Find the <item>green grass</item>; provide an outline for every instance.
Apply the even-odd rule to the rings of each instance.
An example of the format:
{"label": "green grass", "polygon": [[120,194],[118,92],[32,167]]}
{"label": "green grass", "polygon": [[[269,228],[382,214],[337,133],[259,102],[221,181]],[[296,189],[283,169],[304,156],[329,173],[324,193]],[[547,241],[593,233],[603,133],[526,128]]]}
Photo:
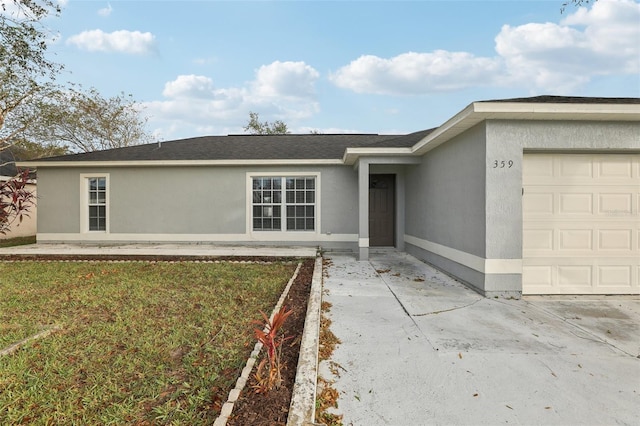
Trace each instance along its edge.
{"label": "green grass", "polygon": [[0,357],[0,424],[210,424],[218,414],[219,398],[230,390],[254,345],[251,320],[260,319],[259,310],[270,312],[295,268],[293,264],[170,263],[42,262],[0,263],[0,350],[47,327],[58,326],[62,329],[42,339],[30,341],[13,354]]}
{"label": "green grass", "polygon": [[8,247],[24,245],[31,244],[36,244],[36,236],[27,236],[25,237],[19,237],[4,239],[0,239],[0,247]]}

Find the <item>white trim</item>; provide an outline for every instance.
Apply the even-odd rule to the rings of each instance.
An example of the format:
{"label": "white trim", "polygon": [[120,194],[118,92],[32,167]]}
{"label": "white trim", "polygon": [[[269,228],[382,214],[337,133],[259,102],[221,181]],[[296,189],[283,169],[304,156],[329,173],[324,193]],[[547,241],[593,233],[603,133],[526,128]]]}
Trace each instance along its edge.
{"label": "white trim", "polygon": [[[406,147],[385,148],[373,147],[366,148],[359,147],[346,147],[341,163],[349,165],[353,165],[360,156],[370,156],[374,157],[387,156],[408,156],[409,159],[412,154],[412,147]],[[407,160],[407,163],[412,163],[412,160]]]}
{"label": "white trim", "polygon": [[161,166],[166,167],[171,166],[175,167],[186,166],[283,166],[291,165],[296,166],[340,165],[344,165],[343,161],[338,159],[244,159],[242,160],[150,160],[128,161],[100,161],[96,160],[92,161],[31,161],[15,162],[20,167],[40,168],[51,167],[94,167],[98,166],[103,167],[156,167]]}
{"label": "white trim", "polygon": [[99,232],[89,233],[37,233],[37,242],[68,241],[84,241],[88,242],[95,241],[140,242],[218,242],[231,243],[260,242],[272,242],[277,241],[290,242],[358,242],[358,234],[321,234],[294,232],[271,233],[267,232],[259,233],[259,239],[256,235],[242,234],[148,234],[114,233],[107,234]]}
{"label": "white trim", "polygon": [[[110,177],[109,173],[80,173],[80,227],[81,233],[89,235],[94,234],[100,236],[102,236],[109,233],[110,227]],[[89,190],[88,181],[91,178],[105,178],[105,183],[106,189],[105,198],[106,222],[104,231],[89,231],[88,194]]]}
{"label": "white trim", "polygon": [[560,120],[573,121],[579,120],[588,121],[640,121],[640,104],[600,104],[517,102],[474,102],[458,113],[414,145],[412,149],[412,154],[421,155],[427,152],[481,122],[488,119],[511,120],[545,120],[556,121]]}
{"label": "white trim", "polygon": [[370,245],[370,239],[368,238],[359,238],[358,241],[358,246],[361,248],[368,248]]}
{"label": "white trim", "polygon": [[404,238],[406,243],[411,244],[418,247],[477,271],[487,274],[522,274],[522,259],[487,259],[462,251],[453,248],[405,234]]}
{"label": "white trim", "polygon": [[[317,171],[278,172],[270,171],[264,172],[252,171],[246,173],[246,228],[251,240],[262,241],[310,241],[317,240],[321,233],[321,172]],[[314,177],[316,197],[315,204],[315,222],[313,231],[253,231],[253,194],[252,179],[255,177]],[[285,188],[283,187],[282,199],[285,200]],[[282,229],[286,228],[286,221],[282,221]],[[295,239],[291,239],[291,235],[299,235]],[[284,208],[282,214],[285,215]],[[283,208],[285,204],[283,201]]]}

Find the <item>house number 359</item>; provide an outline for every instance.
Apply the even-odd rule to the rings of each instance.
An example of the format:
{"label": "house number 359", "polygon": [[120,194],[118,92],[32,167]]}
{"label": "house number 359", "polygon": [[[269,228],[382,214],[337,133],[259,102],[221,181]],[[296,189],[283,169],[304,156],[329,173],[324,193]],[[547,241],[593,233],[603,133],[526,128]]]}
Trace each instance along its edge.
{"label": "house number 359", "polygon": [[513,160],[494,160],[492,164],[492,168],[510,168],[512,167],[514,163]]}

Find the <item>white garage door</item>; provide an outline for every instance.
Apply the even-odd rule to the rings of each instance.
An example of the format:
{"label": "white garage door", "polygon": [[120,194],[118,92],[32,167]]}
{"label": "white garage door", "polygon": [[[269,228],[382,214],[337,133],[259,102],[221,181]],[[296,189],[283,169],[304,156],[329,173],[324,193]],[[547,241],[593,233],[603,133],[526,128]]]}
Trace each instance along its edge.
{"label": "white garage door", "polygon": [[640,294],[640,154],[525,154],[523,168],[523,294]]}

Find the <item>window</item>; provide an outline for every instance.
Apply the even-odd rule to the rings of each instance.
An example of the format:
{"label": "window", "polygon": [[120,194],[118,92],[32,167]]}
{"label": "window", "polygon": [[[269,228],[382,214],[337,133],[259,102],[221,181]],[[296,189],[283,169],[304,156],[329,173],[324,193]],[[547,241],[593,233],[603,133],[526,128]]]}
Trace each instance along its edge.
{"label": "window", "polygon": [[252,177],[252,218],[254,231],[314,231],[316,215],[316,177],[276,177],[271,176],[267,177]]}
{"label": "window", "polygon": [[107,231],[107,177],[103,176],[93,176],[89,177],[86,177],[86,198],[86,229],[89,231]]}

